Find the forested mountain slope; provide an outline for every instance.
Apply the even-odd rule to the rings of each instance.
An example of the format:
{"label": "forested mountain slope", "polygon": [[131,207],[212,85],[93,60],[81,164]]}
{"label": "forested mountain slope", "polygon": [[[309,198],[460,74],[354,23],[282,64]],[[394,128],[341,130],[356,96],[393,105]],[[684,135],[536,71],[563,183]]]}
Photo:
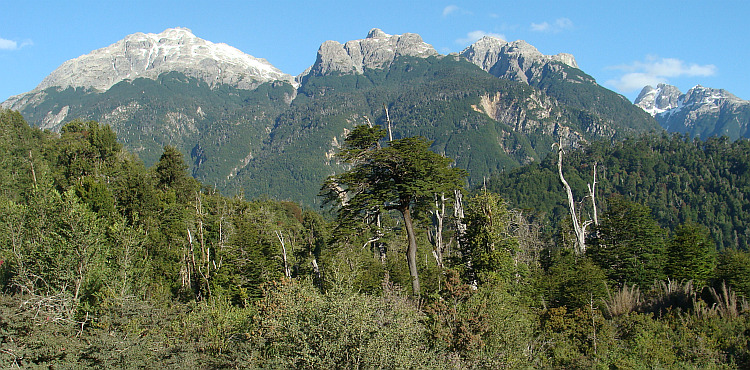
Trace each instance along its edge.
{"label": "forested mountain slope", "polygon": [[[318,186],[326,176],[342,169],[333,156],[349,129],[368,121],[385,127],[387,108],[395,138],[420,135],[434,141],[433,150],[451,157],[470,173],[469,181],[474,185],[492,173],[541,159],[560,138],[568,146],[598,138],[620,138],[660,129],[654,120],[623,97],[600,86],[576,66],[572,56],[545,57],[528,43],[522,48],[486,48],[481,51],[483,58],[504,65],[519,65],[509,73],[492,75],[481,63],[464,55],[440,55],[417,34],[389,35],[374,28],[365,39],[347,41],[344,45],[330,40],[321,45],[316,62],[294,81],[262,60],[242,54],[230,47],[201,40],[185,29],[172,29],[156,35],[137,34],[63,65],[34,91],[7,100],[3,106],[19,110],[32,125],[56,130],[72,119],[94,120],[111,126],[124,146],[150,165],[157,161],[164,145],[172,145],[187,157],[192,175],[227,194],[243,194],[248,197],[268,196],[316,205]],[[81,72],[81,78],[65,79],[66,71]]]}
{"label": "forested mountain slope", "polygon": [[[710,138],[706,140],[692,140],[680,135],[669,136],[645,136],[612,143],[601,141],[594,142],[578,150],[566,152],[563,162],[564,176],[573,188],[575,199],[587,207],[591,200],[585,198],[588,184],[592,183],[593,167],[597,164],[597,192],[598,206],[606,210],[608,197],[618,194],[651,208],[653,215],[663,227],[670,229],[690,221],[707,226],[719,248],[749,248],[750,213],[750,140],[730,141],[726,138]],[[488,183],[488,188],[501,194],[512,206],[522,208],[537,216],[542,224],[558,223],[568,216],[566,197],[557,172],[557,156],[551,155],[542,161],[518,169],[495,175]]]}

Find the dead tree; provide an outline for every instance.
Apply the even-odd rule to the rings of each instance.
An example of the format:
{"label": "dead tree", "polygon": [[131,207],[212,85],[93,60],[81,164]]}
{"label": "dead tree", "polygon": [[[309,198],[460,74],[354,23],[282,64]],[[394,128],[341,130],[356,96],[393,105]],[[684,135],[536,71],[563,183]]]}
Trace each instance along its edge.
{"label": "dead tree", "polygon": [[287,259],[287,254],[285,245],[285,241],[283,235],[280,231],[275,231],[275,233],[280,242],[282,249],[282,253],[284,272],[286,278],[291,278],[291,270],[289,267]]}
{"label": "dead tree", "polygon": [[594,165],[593,184],[588,184],[589,195],[592,199],[593,213],[594,215],[593,220],[579,220],[578,213],[576,212],[575,203],[571,189],[568,183],[563,176],[562,166],[562,162],[564,151],[562,147],[562,138],[558,144],[558,172],[559,176],[567,195],[569,212],[570,212],[572,222],[576,240],[575,245],[575,251],[576,255],[581,256],[586,253],[586,246],[585,242],[587,230],[586,229],[593,223],[598,224],[597,213],[595,199],[596,173],[596,164]]}
{"label": "dead tree", "polygon": [[446,212],[445,210],[447,201],[444,192],[439,195],[434,193],[434,208],[428,212],[430,212],[432,220],[432,229],[428,231],[428,239],[433,246],[432,254],[436,261],[438,267],[443,268],[443,254],[445,247],[443,240],[443,228]]}
{"label": "dead tree", "polygon": [[387,129],[389,137],[389,141],[393,141],[393,137],[392,133],[391,122],[388,109],[384,102],[383,106],[386,114],[387,125]]}

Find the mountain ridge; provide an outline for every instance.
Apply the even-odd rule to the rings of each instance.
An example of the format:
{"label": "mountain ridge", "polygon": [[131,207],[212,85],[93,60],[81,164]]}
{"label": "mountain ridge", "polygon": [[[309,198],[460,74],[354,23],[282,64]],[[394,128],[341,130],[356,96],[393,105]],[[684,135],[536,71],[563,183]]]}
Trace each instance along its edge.
{"label": "mountain ridge", "polygon": [[[364,39],[323,43],[312,66],[293,81],[285,74],[279,79],[270,78],[255,86],[239,86],[235,80],[220,81],[180,70],[119,81],[104,92],[91,87],[47,87],[24,96],[18,108],[30,124],[55,131],[72,119],[94,120],[111,126],[125,146],[150,165],[157,161],[165,144],[174,146],[187,156],[192,176],[230,194],[243,193],[249,197],[266,195],[315,205],[318,188],[327,175],[342,170],[334,155],[350,130],[359,123],[386,124],[386,108],[393,123],[394,138],[422,135],[433,141],[431,149],[455,159],[457,165],[470,171],[469,183],[477,183],[490,174],[542,159],[551,149],[551,144],[561,141],[567,146],[576,146],[589,140],[630,136],[659,129],[654,119],[623,97],[598,85],[595,80],[576,67],[575,59],[569,55],[546,56],[524,42],[484,39],[485,49],[476,44],[473,50],[498,66],[492,71],[505,71],[494,75],[460,54],[441,55],[417,34],[390,35],[373,28]],[[196,40],[173,37],[171,49],[191,54]],[[131,43],[133,54],[148,56],[152,43]],[[167,31],[185,35],[185,30]]]}
{"label": "mountain ridge", "polygon": [[698,85],[690,89],[684,94],[676,87],[668,84],[658,84],[656,88],[649,86],[643,88],[636,99],[634,104],[653,116],[666,131],[683,133],[695,137],[726,136],[734,140],[744,137],[750,137],[750,101],[741,99],[724,90],[705,87]]}
{"label": "mountain ridge", "polygon": [[210,85],[220,84],[229,84],[241,89],[251,90],[266,82],[279,80],[295,84],[293,76],[284,73],[264,59],[254,57],[224,43],[215,43],[196,37],[188,28],[170,28],[160,33],[134,33],[108,46],[96,50],[65,62],[46,77],[32,91],[14,96],[3,103],[4,107],[16,110],[33,99],[24,98],[30,94],[35,94],[52,87],[62,90],[69,88],[80,88],[98,91],[105,91],[121,81],[137,79],[141,77],[155,79],[161,74],[176,71],[201,79]]}

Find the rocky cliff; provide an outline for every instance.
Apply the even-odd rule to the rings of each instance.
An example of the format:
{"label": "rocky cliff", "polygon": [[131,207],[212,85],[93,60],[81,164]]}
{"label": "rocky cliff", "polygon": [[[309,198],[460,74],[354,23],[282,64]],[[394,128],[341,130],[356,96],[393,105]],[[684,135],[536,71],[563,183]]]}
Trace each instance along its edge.
{"label": "rocky cliff", "polygon": [[499,38],[485,36],[462,51],[460,55],[467,59],[489,73],[497,77],[527,83],[532,79],[534,75],[539,75],[544,67],[556,62],[574,68],[579,68],[572,54],[563,53],[551,56],[542,54],[533,46],[522,40],[507,42]]}
{"label": "rocky cliff", "polygon": [[386,68],[399,56],[407,56],[426,57],[438,55],[437,51],[430,45],[424,42],[419,34],[407,33],[400,35],[390,35],[376,28],[370,31],[365,39],[352,40],[342,44],[336,41],[326,41],[320,46],[315,63],[298,77],[298,81],[311,74],[317,76],[337,73],[344,74],[362,74],[365,69]]}

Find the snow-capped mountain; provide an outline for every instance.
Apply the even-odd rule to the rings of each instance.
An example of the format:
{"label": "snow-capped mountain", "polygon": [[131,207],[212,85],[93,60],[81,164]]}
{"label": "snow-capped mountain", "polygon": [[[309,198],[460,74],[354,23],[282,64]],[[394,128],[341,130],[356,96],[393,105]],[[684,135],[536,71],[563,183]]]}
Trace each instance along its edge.
{"label": "snow-capped mountain", "polygon": [[748,137],[748,126],[750,126],[750,101],[743,100],[724,90],[709,88],[698,85],[690,89],[687,93],[683,94],[674,86],[660,83],[656,88],[649,86],[644,87],[634,103],[653,116],[667,131],[684,133],[705,138],[711,136],[718,136],[725,135],[733,139]]}
{"label": "snow-capped mountain", "polygon": [[158,34],[136,33],[128,36],[114,44],[66,62],[44,79],[36,89],[43,89],[54,86],[65,87],[83,87],[106,90],[119,81],[141,77],[153,78],[165,72],[178,71],[188,76],[202,79],[211,85],[218,83],[228,84],[244,89],[251,89],[262,83],[275,80],[292,81],[292,76],[285,74],[264,59],[256,58],[224,43],[213,43],[197,37],[187,28],[170,28]]}
{"label": "snow-capped mountain", "polygon": [[70,87],[106,91],[119,82],[143,77],[153,79],[164,73],[176,71],[202,80],[211,85],[226,84],[242,89],[253,89],[262,83],[279,80],[293,83],[293,76],[283,73],[264,59],[256,58],[226,44],[207,41],[197,37],[187,28],[171,28],[157,34],[151,33],[138,33],[132,34],[113,44],[65,62],[50,74],[31,92],[12,97],[2,106],[19,111],[31,97],[27,95],[53,87],[62,90]]}

